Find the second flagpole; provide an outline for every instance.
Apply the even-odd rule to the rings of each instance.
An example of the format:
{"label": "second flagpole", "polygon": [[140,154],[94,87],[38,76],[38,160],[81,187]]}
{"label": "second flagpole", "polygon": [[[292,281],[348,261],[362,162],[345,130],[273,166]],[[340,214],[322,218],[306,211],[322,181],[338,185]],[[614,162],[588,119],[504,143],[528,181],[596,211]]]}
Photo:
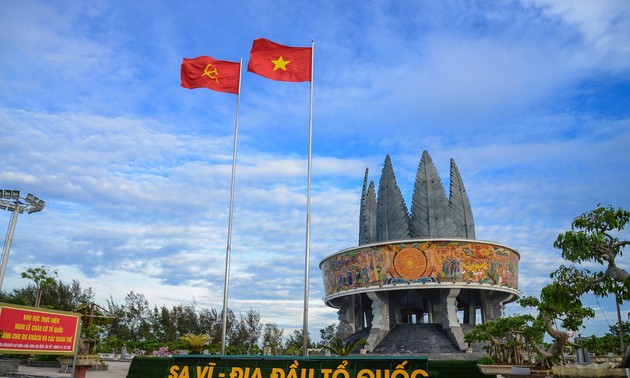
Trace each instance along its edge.
{"label": "second flagpole", "polygon": [[309,281],[310,259],[310,229],[311,221],[310,217],[311,199],[311,181],[312,159],[312,134],[313,94],[314,62],[314,41],[313,39],[311,49],[311,70],[310,91],[308,145],[307,191],[306,229],[305,264],[304,300],[303,323],[303,355],[308,357],[308,314]]}
{"label": "second flagpole", "polygon": [[239,113],[241,89],[242,70],[243,58],[240,59],[239,76],[236,111],[235,125],[231,179],[231,185],[228,222],[228,229],[226,253],[225,275],[224,284],[224,291],[222,321],[221,348],[221,354],[225,355],[226,334],[227,326],[228,298],[229,280],[231,249],[232,226],[235,179],[238,136],[239,124]]}

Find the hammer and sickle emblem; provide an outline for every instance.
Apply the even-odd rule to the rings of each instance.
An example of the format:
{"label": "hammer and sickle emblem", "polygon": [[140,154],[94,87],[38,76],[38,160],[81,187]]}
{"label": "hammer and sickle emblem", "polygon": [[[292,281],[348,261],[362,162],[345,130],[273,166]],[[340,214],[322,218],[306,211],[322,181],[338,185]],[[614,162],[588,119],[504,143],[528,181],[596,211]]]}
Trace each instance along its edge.
{"label": "hammer and sickle emblem", "polygon": [[211,79],[213,79],[217,82],[215,83],[219,83],[218,77],[218,70],[215,68],[211,69],[212,64],[211,63],[206,66],[202,75],[200,76],[207,76]]}

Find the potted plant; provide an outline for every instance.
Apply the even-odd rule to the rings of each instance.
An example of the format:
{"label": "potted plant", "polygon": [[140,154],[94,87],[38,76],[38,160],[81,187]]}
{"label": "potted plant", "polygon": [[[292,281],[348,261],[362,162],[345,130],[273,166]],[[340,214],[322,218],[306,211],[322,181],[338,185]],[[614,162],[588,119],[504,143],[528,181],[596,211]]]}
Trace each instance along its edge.
{"label": "potted plant", "polygon": [[510,374],[512,369],[512,365],[499,364],[492,357],[488,356],[484,356],[477,361],[477,365],[481,373],[485,375],[503,375]]}
{"label": "potted plant", "polygon": [[180,337],[180,340],[186,342],[191,349],[191,354],[201,354],[202,348],[208,344],[212,341],[212,337],[206,334],[198,334],[188,333]]}
{"label": "potted plant", "polygon": [[363,338],[353,340],[349,340],[345,341],[338,338],[336,338],[330,341],[330,345],[324,345],[323,348],[338,356],[349,356],[354,350],[367,344],[367,340]]}
{"label": "potted plant", "polygon": [[488,356],[482,357],[478,362],[478,366],[481,372],[488,375],[507,374],[511,373],[513,366],[531,366],[531,354],[527,340],[524,336],[535,320],[531,315],[515,315],[508,317],[502,318],[477,325],[472,331],[465,335],[464,340],[469,343],[479,342],[486,343],[485,349],[488,351]]}

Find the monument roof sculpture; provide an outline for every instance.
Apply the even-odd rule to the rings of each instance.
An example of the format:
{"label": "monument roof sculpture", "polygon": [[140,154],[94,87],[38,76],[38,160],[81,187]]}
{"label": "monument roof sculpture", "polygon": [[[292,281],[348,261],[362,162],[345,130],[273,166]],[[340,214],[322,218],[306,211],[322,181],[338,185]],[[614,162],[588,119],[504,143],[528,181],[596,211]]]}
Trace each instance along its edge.
{"label": "monument roof sculpture", "polygon": [[453,158],[450,162],[450,193],[447,199],[443,184],[429,153],[425,150],[418,166],[412,199],[411,211],[409,213],[401,192],[397,184],[390,156],[386,156],[379,183],[378,200],[375,195],[373,181],[368,182],[368,169],[366,169],[361,199],[360,218],[359,245],[391,240],[402,240],[412,238],[456,238],[475,239],[474,221],[471,206],[460,174]]}

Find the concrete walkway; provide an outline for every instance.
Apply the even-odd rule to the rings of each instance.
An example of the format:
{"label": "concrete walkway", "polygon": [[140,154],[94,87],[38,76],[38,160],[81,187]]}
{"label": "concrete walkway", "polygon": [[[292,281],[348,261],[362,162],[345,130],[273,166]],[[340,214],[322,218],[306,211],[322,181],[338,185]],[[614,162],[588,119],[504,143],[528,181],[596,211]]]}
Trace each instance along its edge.
{"label": "concrete walkway", "polygon": [[[34,378],[38,377],[45,378],[71,378],[70,369],[66,372],[58,368],[32,367],[20,365],[17,374],[11,373],[5,377],[23,377]],[[85,378],[126,378],[130,365],[130,361],[121,361],[113,360],[111,361],[104,361],[108,366],[108,371],[88,371]]]}

